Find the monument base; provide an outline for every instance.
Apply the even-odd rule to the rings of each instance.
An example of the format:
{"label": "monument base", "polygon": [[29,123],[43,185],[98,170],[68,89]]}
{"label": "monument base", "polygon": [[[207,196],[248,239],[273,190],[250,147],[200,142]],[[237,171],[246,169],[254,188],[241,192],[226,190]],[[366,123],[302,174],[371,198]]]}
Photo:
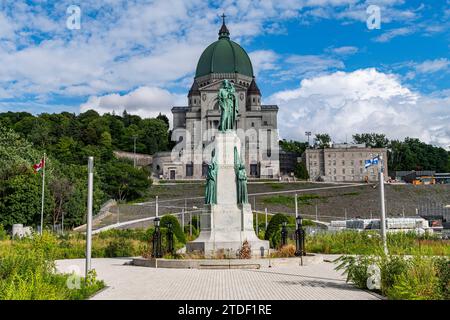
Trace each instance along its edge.
{"label": "monument base", "polygon": [[257,236],[253,228],[253,215],[249,204],[237,205],[238,204],[224,205],[211,205],[209,213],[202,215],[201,222],[201,231],[199,237],[195,240],[186,244],[186,252],[200,251],[207,257],[212,257],[222,250],[232,258],[239,258],[239,253],[245,240],[247,240],[254,258],[268,256],[269,241],[265,240],[260,240]]}

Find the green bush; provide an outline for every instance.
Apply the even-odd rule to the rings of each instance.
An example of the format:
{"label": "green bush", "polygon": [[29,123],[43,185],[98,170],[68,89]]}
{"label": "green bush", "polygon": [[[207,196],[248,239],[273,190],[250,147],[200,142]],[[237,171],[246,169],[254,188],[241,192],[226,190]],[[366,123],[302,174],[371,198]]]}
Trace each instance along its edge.
{"label": "green bush", "polygon": [[116,238],[118,239],[114,239],[109,242],[105,249],[105,256],[108,257],[125,257],[134,256],[135,254],[133,246],[130,240],[128,239],[120,238]]}
{"label": "green bush", "polygon": [[280,214],[276,214],[270,219],[264,238],[266,240],[271,240],[273,234],[277,232],[282,224],[284,222],[288,223],[289,221],[288,217],[286,215]]}
{"label": "green bush", "polygon": [[380,277],[381,293],[390,299],[413,300],[421,300],[448,299],[450,271],[448,258],[434,258],[416,254],[411,257],[399,256],[372,255],[350,256],[342,256],[334,261],[337,263],[336,270],[343,270],[347,277],[347,282],[353,282],[358,288],[367,289],[367,279],[369,278],[368,267],[373,264],[375,264],[380,267]]}
{"label": "green bush", "polygon": [[371,265],[375,262],[374,258],[370,256],[342,256],[335,260],[335,263],[339,263],[335,270],[343,270],[343,274],[347,275],[346,282],[353,282],[358,288],[365,289],[367,288],[367,280],[370,275],[368,274],[367,269]]}
{"label": "green bush", "polygon": [[[276,233],[275,231],[270,239],[270,244],[272,248],[279,248],[281,245],[281,235],[282,225],[280,225]],[[289,243],[291,239],[290,239],[289,235],[292,235],[295,231],[296,225],[294,224],[288,224],[287,223],[286,228],[288,232],[288,237],[287,242]]]}
{"label": "green bush", "polygon": [[400,276],[402,274],[406,273],[408,266],[408,261],[402,256],[394,256],[383,256],[381,262],[381,269],[380,267],[381,275],[381,291],[383,295],[387,295],[387,291],[392,287],[395,282],[396,277]]}
{"label": "green bush", "polygon": [[388,288],[386,292],[389,299],[414,300],[433,300],[441,298],[439,287],[439,280],[431,258],[426,258],[419,256],[414,256],[411,261],[410,266],[407,271],[394,277],[394,282],[391,288]]}
{"label": "green bush", "polygon": [[69,289],[67,285],[67,281],[70,275],[66,274],[59,274],[55,273],[55,264],[53,258],[57,254],[56,237],[46,232],[42,236],[34,233],[33,238],[14,241],[7,249],[2,251],[0,258],[0,300],[30,300],[81,299],[85,299],[100,289],[104,287],[104,283],[93,278],[85,284],[84,280],[80,278],[80,288],[76,289]]}
{"label": "green bush", "polygon": [[[199,232],[194,224],[193,226],[192,224],[192,235],[194,236],[198,236]],[[184,233],[187,235],[191,234],[190,233],[190,226],[189,224],[184,226]]]}
{"label": "green bush", "polygon": [[4,227],[1,223],[0,225],[0,241],[3,240],[7,240],[9,239],[9,235],[8,234],[4,228]]}
{"label": "green bush", "polygon": [[447,258],[439,257],[441,258],[436,258],[434,262],[438,278],[438,285],[441,297],[445,300],[450,300],[450,260]]}
{"label": "green bush", "polygon": [[167,228],[169,223],[171,223],[174,234],[178,241],[183,242],[181,243],[186,243],[186,238],[184,232],[181,227],[176,217],[172,215],[166,215],[161,218],[161,227]]}
{"label": "green bush", "polygon": [[[168,245],[167,228],[162,227],[160,228],[161,236],[161,246],[163,255],[170,253],[168,251]],[[176,236],[173,237],[174,241],[174,247],[175,251],[183,247],[185,243],[179,242]],[[151,255],[153,251],[153,242],[152,242],[154,230],[153,228],[152,233],[152,234],[150,238],[150,243],[149,248],[148,255]]]}

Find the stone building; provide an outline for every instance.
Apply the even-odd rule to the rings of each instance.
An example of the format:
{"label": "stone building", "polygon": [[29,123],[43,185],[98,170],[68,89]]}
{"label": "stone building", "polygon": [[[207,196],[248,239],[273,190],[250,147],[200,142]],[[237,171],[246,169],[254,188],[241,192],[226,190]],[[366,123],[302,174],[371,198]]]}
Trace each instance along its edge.
{"label": "stone building", "polygon": [[364,144],[335,144],[328,148],[316,148],[306,149],[302,156],[302,160],[306,166],[311,181],[340,182],[359,182],[366,181],[371,182],[378,181],[378,166],[372,166],[365,170],[365,161],[374,157],[379,154],[382,154],[384,162],[384,179],[388,180],[387,152],[387,148],[372,148],[368,147]]}
{"label": "stone building", "polygon": [[197,64],[195,76],[187,97],[188,106],[176,106],[172,107],[173,121],[172,141],[178,142],[171,153],[159,153],[154,156],[153,169],[156,174],[166,179],[201,179],[207,173],[207,165],[211,159],[212,143],[219,126],[220,112],[217,97],[220,88],[224,79],[228,79],[234,85],[239,108],[239,114],[237,120],[237,133],[241,141],[242,157],[246,165],[247,176],[257,178],[277,178],[279,174],[277,117],[278,105],[261,105],[261,93],[256,82],[251,61],[245,50],[238,44],[230,39],[229,31],[224,20],[219,32],[219,39],[210,45],[203,51]]}

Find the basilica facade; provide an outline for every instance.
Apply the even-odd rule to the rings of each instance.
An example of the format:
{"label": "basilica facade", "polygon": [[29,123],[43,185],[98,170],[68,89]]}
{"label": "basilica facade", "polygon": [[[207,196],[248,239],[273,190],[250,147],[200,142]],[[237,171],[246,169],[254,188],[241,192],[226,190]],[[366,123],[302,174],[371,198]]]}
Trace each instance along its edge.
{"label": "basilica facade", "polygon": [[224,20],[219,32],[219,39],[207,47],[203,52],[198,62],[194,79],[187,96],[188,100],[186,106],[176,106],[172,107],[173,123],[172,139],[176,144],[172,151],[155,154],[153,160],[153,170],[162,179],[201,179],[206,175],[207,165],[211,159],[213,141],[219,125],[220,113],[217,97],[224,80],[229,80],[234,86],[239,109],[236,126],[238,135],[241,141],[242,159],[246,166],[247,175],[251,178],[279,178],[279,157],[277,121],[278,105],[261,105],[261,93],[256,82],[251,61],[245,50],[238,44],[230,39],[230,33]]}

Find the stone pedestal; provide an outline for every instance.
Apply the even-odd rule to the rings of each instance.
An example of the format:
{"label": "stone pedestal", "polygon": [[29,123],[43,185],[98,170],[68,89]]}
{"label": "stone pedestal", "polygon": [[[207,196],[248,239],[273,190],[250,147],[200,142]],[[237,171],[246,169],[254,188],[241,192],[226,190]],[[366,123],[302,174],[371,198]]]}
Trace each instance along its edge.
{"label": "stone pedestal", "polygon": [[253,256],[262,256],[267,255],[269,247],[269,241],[258,239],[253,228],[253,217],[250,204],[237,204],[237,195],[236,180],[234,168],[234,149],[235,145],[240,155],[241,147],[240,141],[234,130],[226,132],[219,132],[216,134],[214,147],[217,159],[218,168],[217,181],[217,204],[210,205],[202,216],[200,221],[201,225],[201,231],[199,237],[195,240],[188,243],[186,247],[188,252],[197,250],[204,252],[206,256],[212,256],[219,250],[230,251],[232,257],[240,250],[244,241],[247,240],[251,247]]}

